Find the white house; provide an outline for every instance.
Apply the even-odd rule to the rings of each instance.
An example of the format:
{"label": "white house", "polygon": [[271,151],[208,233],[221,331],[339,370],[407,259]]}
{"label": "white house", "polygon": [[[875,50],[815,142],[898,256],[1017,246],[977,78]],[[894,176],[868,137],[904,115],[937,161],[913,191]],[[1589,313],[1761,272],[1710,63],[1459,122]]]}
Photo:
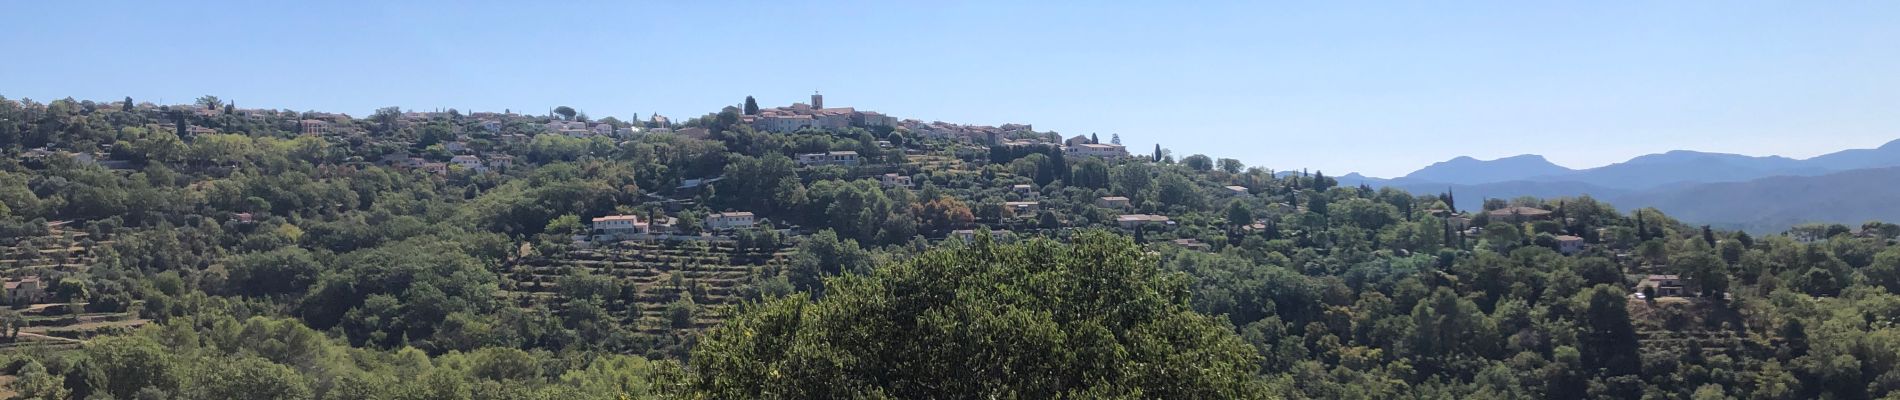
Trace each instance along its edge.
{"label": "white house", "polygon": [[636,215],[611,215],[592,219],[592,228],[595,240],[614,240],[637,234],[645,234],[650,232],[649,224],[640,220]]}
{"label": "white house", "polygon": [[1585,243],[1584,239],[1580,237],[1571,235],[1556,236],[1556,238],[1560,252],[1566,255],[1570,255],[1580,252],[1584,249]]}
{"label": "white house", "polygon": [[451,158],[449,163],[460,167],[469,170],[479,173],[486,172],[488,168],[479,157],[471,155],[459,155]]}
{"label": "white house", "polygon": [[[966,242],[974,242],[977,236],[977,231],[973,229],[965,229],[961,230],[954,230],[951,235]],[[1005,230],[986,230],[991,238],[998,241],[1005,239],[1006,235],[1009,232]]]}
{"label": "white house", "polygon": [[1011,201],[1003,204],[1012,211],[1014,216],[1021,217],[1029,217],[1040,211],[1040,201]]}
{"label": "white house", "polygon": [[1065,150],[1069,155],[1078,156],[1090,156],[1108,158],[1126,157],[1128,154],[1124,146],[1112,144],[1098,144],[1091,143],[1065,146]]}
{"label": "white house", "polygon": [[802,154],[798,155],[798,163],[802,166],[817,166],[830,165],[855,166],[859,164],[859,154],[855,151],[833,151],[825,153],[816,153]]}
{"label": "white house", "polygon": [[912,187],[913,182],[911,176],[902,175],[895,173],[886,173],[888,174],[881,175],[879,180],[882,185],[888,187],[903,187],[907,188]]}
{"label": "white house", "polygon": [[753,213],[749,212],[726,212],[722,213],[715,213],[708,216],[705,223],[709,230],[718,231],[749,228],[755,225],[755,217]]}
{"label": "white house", "polygon": [[1145,225],[1163,225],[1171,223],[1170,218],[1162,215],[1140,214],[1130,214],[1126,215],[1121,215],[1117,217],[1117,224],[1123,228],[1134,228]]}
{"label": "white house", "polygon": [[1127,197],[1117,196],[1108,196],[1104,197],[1100,197],[1095,203],[1097,206],[1105,208],[1116,208],[1118,209],[1127,208],[1131,205],[1130,201]]}
{"label": "white house", "polygon": [[508,155],[493,155],[486,162],[491,168],[504,168],[511,167],[515,157]]}

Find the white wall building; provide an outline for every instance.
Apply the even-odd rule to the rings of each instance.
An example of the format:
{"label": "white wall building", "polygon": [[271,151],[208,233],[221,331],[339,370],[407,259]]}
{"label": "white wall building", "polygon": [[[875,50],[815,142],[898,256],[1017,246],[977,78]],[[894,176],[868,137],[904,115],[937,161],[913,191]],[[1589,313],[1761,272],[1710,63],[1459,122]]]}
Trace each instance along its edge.
{"label": "white wall building", "polygon": [[715,213],[708,216],[705,223],[709,230],[719,231],[728,230],[749,228],[755,225],[755,217],[753,213],[749,212],[726,212],[722,213]]}

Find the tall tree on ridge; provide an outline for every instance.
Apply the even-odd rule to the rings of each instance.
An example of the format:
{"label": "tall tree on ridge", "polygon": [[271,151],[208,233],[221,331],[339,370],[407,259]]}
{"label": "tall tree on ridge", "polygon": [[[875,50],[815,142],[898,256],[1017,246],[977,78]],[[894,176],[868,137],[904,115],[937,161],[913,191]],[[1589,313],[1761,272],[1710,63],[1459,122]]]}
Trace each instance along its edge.
{"label": "tall tree on ridge", "polygon": [[743,109],[744,115],[758,115],[759,107],[753,96],[747,96],[745,99]]}

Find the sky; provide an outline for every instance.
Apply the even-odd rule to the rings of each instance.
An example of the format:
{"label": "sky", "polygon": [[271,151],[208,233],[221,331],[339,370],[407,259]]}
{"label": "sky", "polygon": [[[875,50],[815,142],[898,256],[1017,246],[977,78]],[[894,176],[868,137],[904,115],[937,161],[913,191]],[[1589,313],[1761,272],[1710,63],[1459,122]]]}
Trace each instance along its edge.
{"label": "sky", "polygon": [[895,2],[562,2],[556,5],[473,1],[329,2],[8,1],[0,18],[0,96],[41,100],[65,98],[183,103],[209,93],[246,107],[367,113],[379,107],[541,112],[565,104],[597,117],[659,114],[682,118],[710,113],[752,95],[767,107],[803,101],[816,89],[831,107],[848,106],[908,118],[975,124],[1025,123],[1066,134],[1117,134],[1138,154],[1160,144],[1179,156],[1199,153],[1279,170],[1304,169],[1389,177],[1461,155],[1489,159],[1529,153],[1578,169],[1676,149],[1807,157],[1847,148],[1876,147],[1900,136],[1900,1],[1446,2],[1105,2],[935,1]]}

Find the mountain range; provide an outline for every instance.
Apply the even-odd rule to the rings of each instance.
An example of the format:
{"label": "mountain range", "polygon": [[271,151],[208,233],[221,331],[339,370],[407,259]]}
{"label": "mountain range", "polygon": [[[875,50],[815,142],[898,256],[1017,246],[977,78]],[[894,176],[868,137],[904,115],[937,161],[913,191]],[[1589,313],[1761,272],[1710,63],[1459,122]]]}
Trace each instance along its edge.
{"label": "mountain range", "polygon": [[[1797,224],[1812,222],[1856,224],[1870,220],[1900,220],[1900,167],[1900,139],[1872,149],[1851,149],[1804,159],[1677,150],[1641,156],[1622,162],[1594,168],[1573,169],[1557,165],[1538,155],[1527,154],[1491,160],[1460,157],[1427,166],[1397,179],[1379,179],[1350,174],[1338,178],[1342,184],[1394,187],[1418,193],[1439,193],[1451,189],[1459,199],[1510,198],[1522,196],[1551,197],[1588,195],[1626,210],[1651,206],[1689,222],[1762,232],[1780,231]],[[1474,201],[1459,208],[1475,208]]]}

